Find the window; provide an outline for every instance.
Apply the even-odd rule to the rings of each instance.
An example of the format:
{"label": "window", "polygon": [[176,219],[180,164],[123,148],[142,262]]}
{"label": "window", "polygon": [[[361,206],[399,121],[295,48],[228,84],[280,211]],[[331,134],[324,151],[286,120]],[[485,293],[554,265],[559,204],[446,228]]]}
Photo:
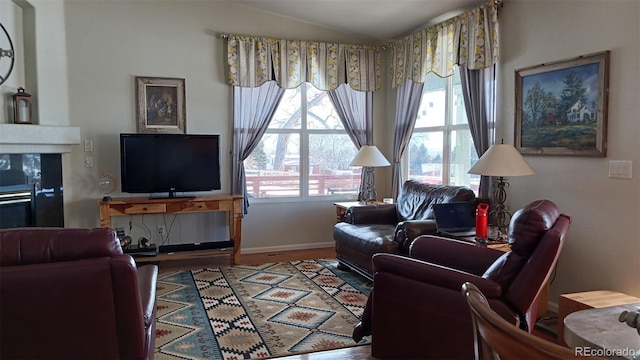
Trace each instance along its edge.
{"label": "window", "polygon": [[466,173],[478,159],[473,143],[466,116],[463,100],[459,74],[456,67],[455,75],[447,78],[441,78],[430,72],[426,80],[414,132],[410,141],[406,157],[408,172],[408,178],[425,183],[436,184],[468,186],[477,193],[479,188],[480,176]]}
{"label": "window", "polygon": [[347,134],[326,92],[318,90],[312,84],[304,84],[294,89],[287,89],[266,132],[258,145],[244,163],[246,174],[248,194],[255,198],[314,198],[332,196],[357,195],[360,183],[361,168],[350,167],[349,164],[358,151]]}

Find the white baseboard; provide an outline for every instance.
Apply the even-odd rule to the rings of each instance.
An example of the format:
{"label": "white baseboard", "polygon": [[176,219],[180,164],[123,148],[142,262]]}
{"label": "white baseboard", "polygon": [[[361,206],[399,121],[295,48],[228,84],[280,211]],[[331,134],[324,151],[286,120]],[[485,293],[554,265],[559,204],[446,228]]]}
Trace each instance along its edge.
{"label": "white baseboard", "polygon": [[241,254],[269,253],[274,252],[279,252],[299,250],[303,250],[335,247],[335,242],[331,241],[331,242],[304,244],[289,245],[277,246],[264,247],[244,248],[241,249]]}

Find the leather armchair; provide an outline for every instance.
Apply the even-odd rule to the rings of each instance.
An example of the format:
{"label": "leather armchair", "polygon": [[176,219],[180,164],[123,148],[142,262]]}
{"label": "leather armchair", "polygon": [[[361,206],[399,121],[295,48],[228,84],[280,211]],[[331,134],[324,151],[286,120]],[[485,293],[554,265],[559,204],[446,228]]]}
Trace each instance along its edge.
{"label": "leather armchair", "polygon": [[154,354],[156,310],[155,301],[157,265],[137,267],[130,255],[124,255],[113,229],[19,228],[0,230],[0,359],[152,359]]}
{"label": "leather armchair", "polygon": [[373,277],[373,272],[371,260],[373,255],[380,252],[393,254],[408,255],[410,246],[414,239],[420,235],[427,234],[435,234],[437,229],[433,213],[433,205],[438,203],[451,202],[470,202],[470,208],[475,209],[476,196],[468,187],[425,184],[410,180],[404,183],[395,204],[386,204],[352,207],[348,209],[345,215],[346,221],[334,225],[334,237],[336,249],[336,256],[342,268],[349,268],[369,278]]}
{"label": "leather armchair", "polygon": [[470,282],[477,286],[485,295],[491,308],[508,322],[531,332],[537,316],[538,298],[557,260],[570,224],[570,217],[560,213],[556,205],[549,200],[539,200],[529,204],[515,213],[509,225],[508,238],[511,251],[506,253],[469,242],[455,240],[434,236],[420,236],[413,242],[409,257],[387,254],[378,254],[373,257],[374,276],[373,287],[361,321],[354,330],[353,339],[358,342],[363,336],[372,335],[372,355],[377,358],[440,358],[472,359],[474,355],[474,337],[470,313],[465,299],[460,290],[463,283]]}

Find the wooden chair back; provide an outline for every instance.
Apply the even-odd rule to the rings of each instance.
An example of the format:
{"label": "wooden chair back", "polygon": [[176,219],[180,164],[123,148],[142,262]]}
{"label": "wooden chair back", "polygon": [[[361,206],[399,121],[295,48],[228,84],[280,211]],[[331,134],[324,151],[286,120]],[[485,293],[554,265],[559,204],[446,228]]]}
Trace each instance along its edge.
{"label": "wooden chair back", "polygon": [[493,360],[498,359],[502,360],[515,359],[579,359],[584,357],[576,356],[573,350],[532,335],[508,322],[490,308],[484,295],[474,284],[467,282],[462,285],[462,291],[471,310],[475,342],[474,340],[475,360]]}

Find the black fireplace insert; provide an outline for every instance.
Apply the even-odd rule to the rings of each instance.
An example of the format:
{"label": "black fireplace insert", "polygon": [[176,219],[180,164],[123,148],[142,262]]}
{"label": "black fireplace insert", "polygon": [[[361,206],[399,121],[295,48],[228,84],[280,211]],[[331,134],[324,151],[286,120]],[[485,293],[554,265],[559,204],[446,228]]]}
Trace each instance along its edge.
{"label": "black fireplace insert", "polygon": [[31,227],[64,227],[62,169],[61,154],[0,154],[0,228]]}

